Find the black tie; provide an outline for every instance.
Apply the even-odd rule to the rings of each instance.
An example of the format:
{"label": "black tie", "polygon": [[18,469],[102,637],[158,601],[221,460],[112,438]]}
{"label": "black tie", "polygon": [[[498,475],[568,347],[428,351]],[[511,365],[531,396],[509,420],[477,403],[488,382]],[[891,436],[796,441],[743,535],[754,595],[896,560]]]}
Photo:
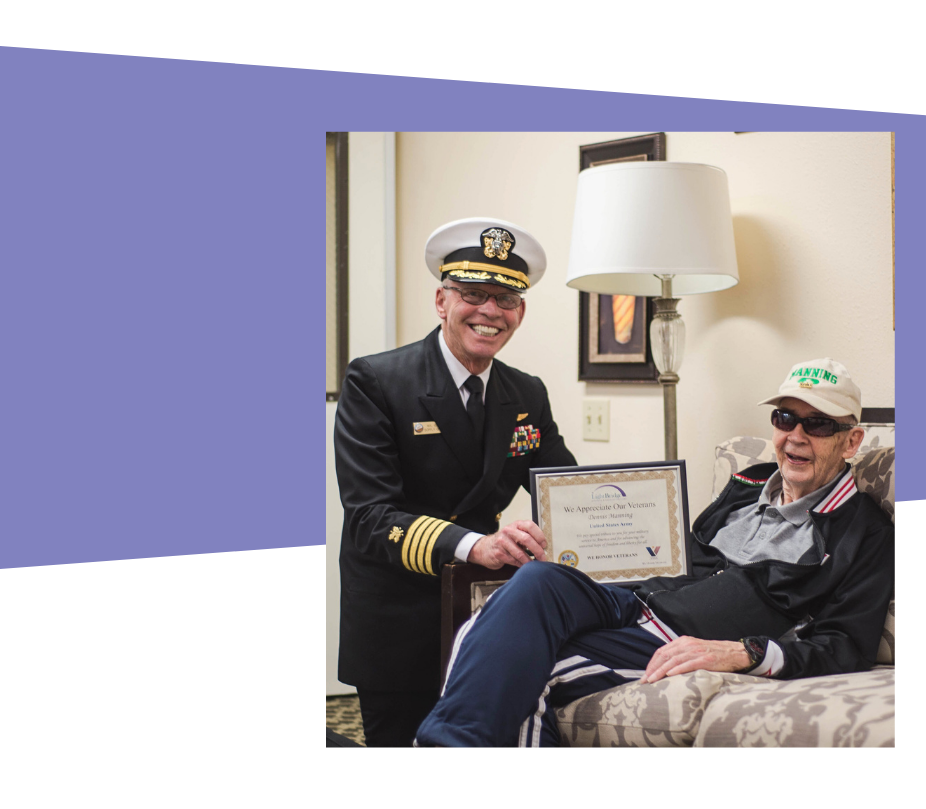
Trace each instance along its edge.
{"label": "black tie", "polygon": [[476,435],[479,447],[482,448],[483,432],[484,428],[485,414],[483,399],[483,383],[480,377],[472,375],[464,382],[464,386],[470,393],[466,408],[469,417],[473,425]]}

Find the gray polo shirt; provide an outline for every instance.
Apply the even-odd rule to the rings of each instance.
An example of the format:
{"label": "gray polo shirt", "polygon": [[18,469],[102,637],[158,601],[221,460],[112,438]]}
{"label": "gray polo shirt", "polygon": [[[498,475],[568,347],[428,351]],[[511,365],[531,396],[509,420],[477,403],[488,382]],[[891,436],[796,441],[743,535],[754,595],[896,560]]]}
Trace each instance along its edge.
{"label": "gray polo shirt", "polygon": [[757,502],[730,513],[724,527],[719,530],[710,544],[722,551],[731,562],[742,565],[767,560],[774,560],[794,563],[818,561],[819,554],[814,551],[813,530],[810,513],[814,506],[831,492],[845,471],[841,470],[834,480],[814,492],[786,505],[781,505],[782,481],[780,471],[776,471],[765,484]]}

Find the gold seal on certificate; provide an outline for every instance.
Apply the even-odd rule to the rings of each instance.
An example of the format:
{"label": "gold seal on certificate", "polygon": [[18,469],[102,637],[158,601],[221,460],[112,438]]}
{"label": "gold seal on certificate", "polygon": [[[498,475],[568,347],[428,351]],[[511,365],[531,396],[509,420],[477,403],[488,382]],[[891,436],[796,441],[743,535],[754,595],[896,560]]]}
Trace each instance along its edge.
{"label": "gold seal on certificate", "polygon": [[555,562],[576,567],[599,582],[623,582],[659,576],[683,575],[689,572],[687,498],[687,485],[684,460],[640,464],[538,469],[531,471],[533,518],[548,540],[547,557]]}

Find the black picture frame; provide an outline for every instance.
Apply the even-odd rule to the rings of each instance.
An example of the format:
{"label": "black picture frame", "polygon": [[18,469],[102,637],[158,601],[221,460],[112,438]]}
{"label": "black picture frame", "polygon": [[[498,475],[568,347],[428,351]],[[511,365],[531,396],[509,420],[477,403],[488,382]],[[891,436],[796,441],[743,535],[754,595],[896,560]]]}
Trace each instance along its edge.
{"label": "black picture frame", "polygon": [[630,343],[621,346],[614,337],[613,302],[615,296],[592,293],[580,293],[579,380],[598,382],[623,382],[653,384],[658,383],[658,371],[653,360],[651,347],[649,343],[649,328],[653,315],[651,298],[639,296],[634,301],[634,320]]}
{"label": "black picture frame", "polygon": [[[530,477],[530,486],[532,519],[535,524],[542,526],[544,522],[541,512],[541,501],[539,481],[541,477],[556,477],[561,473],[563,478],[573,478],[579,476],[593,476],[614,472],[644,472],[648,470],[671,469],[678,469],[680,508],[681,512],[680,523],[681,541],[685,557],[683,570],[669,575],[692,575],[692,555],[693,541],[691,530],[688,496],[687,465],[685,459],[661,461],[577,466],[573,467],[551,467],[531,469],[529,473]],[[549,560],[556,562],[553,537],[549,534],[551,556]],[[641,580],[649,576],[639,575],[626,580]],[[590,573],[591,578],[600,580],[600,576],[594,573]]]}
{"label": "black picture frame", "polygon": [[[649,328],[654,313],[650,298],[639,296],[634,299],[632,324],[630,328],[614,329],[614,296],[581,292],[579,304],[579,381],[658,384],[658,371],[653,360],[649,337]],[[580,146],[580,170],[609,163],[666,160],[666,134],[662,132],[652,134]],[[629,309],[629,301],[617,304],[618,311]]]}
{"label": "black picture frame", "polygon": [[344,132],[329,133],[325,135],[329,142],[333,142],[335,149],[335,219],[336,245],[335,249],[337,300],[336,308],[337,328],[337,387],[333,390],[326,390],[326,402],[338,401],[345,374],[349,355],[348,339],[349,331],[348,226],[348,184],[349,180],[348,151],[348,133]]}
{"label": "black picture frame", "polygon": [[650,134],[580,146],[580,170],[608,163],[641,161],[666,160],[666,132]]}

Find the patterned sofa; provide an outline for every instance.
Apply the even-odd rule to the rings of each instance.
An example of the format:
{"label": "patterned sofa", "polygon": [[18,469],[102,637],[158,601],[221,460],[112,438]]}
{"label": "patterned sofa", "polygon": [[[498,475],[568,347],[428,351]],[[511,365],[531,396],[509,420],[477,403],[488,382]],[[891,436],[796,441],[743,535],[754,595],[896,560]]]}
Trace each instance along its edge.
{"label": "patterned sofa", "polygon": [[[741,674],[700,671],[670,677],[651,684],[634,683],[597,693],[556,710],[563,746],[640,747],[894,747],[894,601],[889,607],[875,669],[868,672],[781,681]],[[890,517],[894,517],[894,426],[865,425],[867,438],[853,462],[858,487],[875,498]],[[732,474],[756,463],[775,460],[770,440],[740,436],[722,443],[716,450],[713,494],[716,498]]]}

